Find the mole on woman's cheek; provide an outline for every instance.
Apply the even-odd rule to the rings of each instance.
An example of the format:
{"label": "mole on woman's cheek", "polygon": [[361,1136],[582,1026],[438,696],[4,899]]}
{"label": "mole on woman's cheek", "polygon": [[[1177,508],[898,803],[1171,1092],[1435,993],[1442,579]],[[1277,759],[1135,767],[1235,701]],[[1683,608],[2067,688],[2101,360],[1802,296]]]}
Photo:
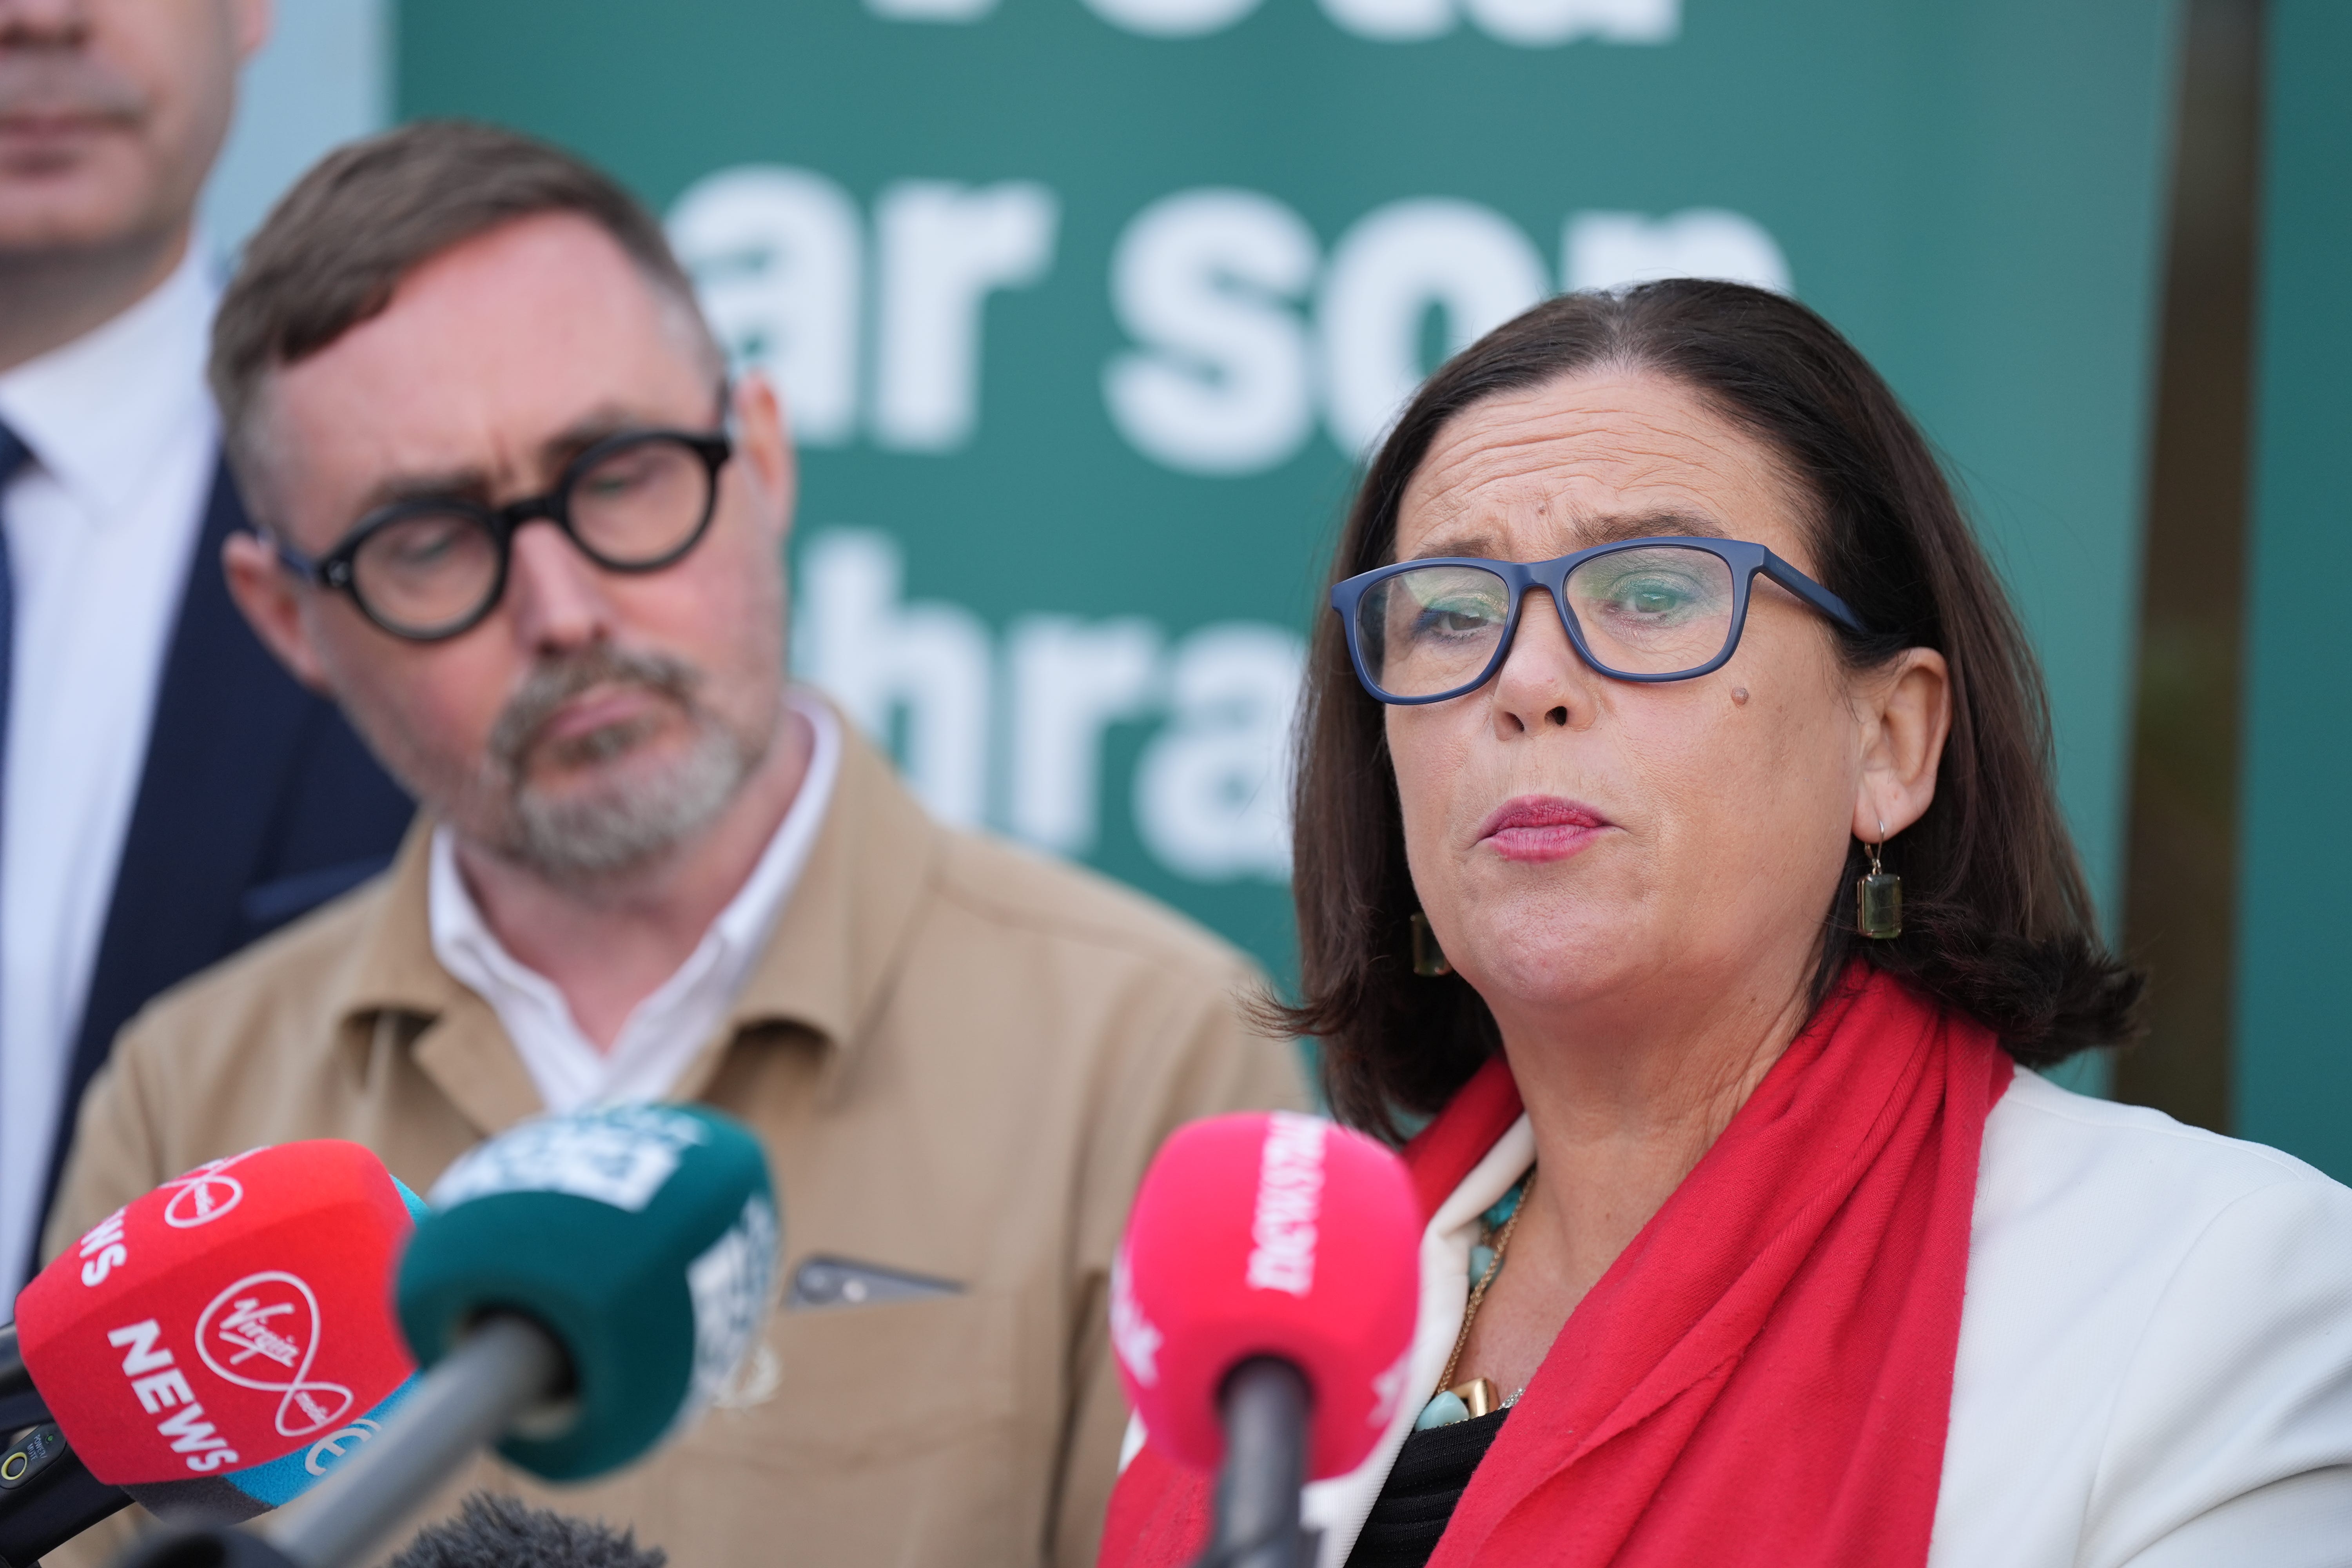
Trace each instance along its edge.
{"label": "mole on woman's cheek", "polygon": [[1735,704],[1743,706],[1747,704],[1749,699],[1748,690],[1744,687],[1734,687],[1731,691],[1731,698]]}

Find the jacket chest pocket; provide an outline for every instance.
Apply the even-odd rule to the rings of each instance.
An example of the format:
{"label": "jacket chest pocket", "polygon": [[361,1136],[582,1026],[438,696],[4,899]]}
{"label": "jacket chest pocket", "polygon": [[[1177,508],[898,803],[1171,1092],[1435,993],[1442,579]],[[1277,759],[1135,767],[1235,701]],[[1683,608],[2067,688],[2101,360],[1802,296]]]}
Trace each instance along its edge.
{"label": "jacket chest pocket", "polygon": [[1017,1416],[1015,1314],[1010,1296],[960,1294],[919,1300],[786,1310],[776,1313],[766,1339],[773,1362],[774,1392],[755,1413],[783,1452],[822,1468],[904,1461],[933,1448],[960,1444],[1010,1426]]}
{"label": "jacket chest pocket", "polygon": [[778,1311],[751,1367],[672,1447],[591,1492],[560,1494],[555,1506],[625,1521],[692,1568],[790,1563],[952,1568],[1034,1558],[1050,1489],[1054,1391],[1035,1389],[1029,1422],[1016,1400],[1019,1314],[1013,1297],[967,1294],[888,1303]]}

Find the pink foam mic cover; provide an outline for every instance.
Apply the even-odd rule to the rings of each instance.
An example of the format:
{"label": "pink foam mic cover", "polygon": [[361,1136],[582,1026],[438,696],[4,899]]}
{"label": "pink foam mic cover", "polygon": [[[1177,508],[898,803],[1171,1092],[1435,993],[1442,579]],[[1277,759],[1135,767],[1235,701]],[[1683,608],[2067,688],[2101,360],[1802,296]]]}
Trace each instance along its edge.
{"label": "pink foam mic cover", "polygon": [[1192,1123],[1170,1137],[1143,1179],[1114,1268],[1111,1309],[1113,1346],[1126,1392],[1151,1442],[1181,1464],[1215,1469],[1225,1447],[1217,1398],[1225,1377],[1239,1362],[1262,1354],[1286,1359],[1304,1372],[1313,1394],[1308,1477],[1318,1479],[1351,1470],[1370,1453],[1402,1399],[1418,1309],[1420,1214],[1403,1163],[1379,1142],[1318,1118],[1277,1112],[1233,1114]]}
{"label": "pink foam mic cover", "polygon": [[272,1146],[201,1166],[117,1211],[60,1256],[18,1295],[16,1310],[23,1358],[66,1436],[94,1475],[116,1486],[176,1480],[251,1467],[308,1447],[376,1405],[415,1370],[391,1308],[394,1267],[414,1226],[395,1184],[375,1155],[352,1142],[319,1140]]}

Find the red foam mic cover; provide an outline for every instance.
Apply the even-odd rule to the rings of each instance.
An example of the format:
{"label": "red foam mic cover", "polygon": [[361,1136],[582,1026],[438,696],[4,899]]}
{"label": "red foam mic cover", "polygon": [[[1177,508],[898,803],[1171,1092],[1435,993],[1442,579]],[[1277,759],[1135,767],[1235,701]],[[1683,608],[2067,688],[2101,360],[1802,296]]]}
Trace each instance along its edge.
{"label": "red foam mic cover", "polygon": [[1290,1361],[1305,1373],[1312,1394],[1309,1479],[1345,1474],[1369,1457],[1402,1398],[1418,1310],[1421,1218],[1404,1164],[1381,1143],[1318,1118],[1280,1112],[1230,1114],[1189,1124],[1169,1138],[1142,1181],[1113,1270],[1112,1342],[1126,1393],[1153,1444],[1181,1464],[1213,1471],[1225,1448],[1218,1396],[1226,1375],[1242,1361],[1263,1354]]}
{"label": "red foam mic cover", "polygon": [[268,1147],[205,1164],[142,1197],[100,1224],[43,1270],[16,1298],[16,1324],[26,1365],[71,1446],[96,1477],[117,1486],[177,1480],[254,1466],[306,1447],[375,1405],[415,1369],[391,1310],[394,1268],[414,1226],[396,1185],[375,1155],[352,1142],[319,1140]]}

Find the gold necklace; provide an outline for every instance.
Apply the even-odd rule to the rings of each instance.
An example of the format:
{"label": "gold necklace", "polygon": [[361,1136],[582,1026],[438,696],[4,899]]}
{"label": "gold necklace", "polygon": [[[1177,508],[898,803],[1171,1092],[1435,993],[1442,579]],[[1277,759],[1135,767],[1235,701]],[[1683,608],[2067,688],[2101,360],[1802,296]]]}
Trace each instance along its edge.
{"label": "gold necklace", "polygon": [[1533,1201],[1537,1173],[1531,1166],[1517,1204],[1495,1237],[1492,1258],[1470,1292],[1460,1330],[1434,1394],[1451,1392],[1463,1400],[1474,1418],[1489,1413],[1499,1405],[1492,1380],[1482,1378],[1457,1388],[1453,1380],[1484,1298],[1501,1268],[1517,1226]]}

